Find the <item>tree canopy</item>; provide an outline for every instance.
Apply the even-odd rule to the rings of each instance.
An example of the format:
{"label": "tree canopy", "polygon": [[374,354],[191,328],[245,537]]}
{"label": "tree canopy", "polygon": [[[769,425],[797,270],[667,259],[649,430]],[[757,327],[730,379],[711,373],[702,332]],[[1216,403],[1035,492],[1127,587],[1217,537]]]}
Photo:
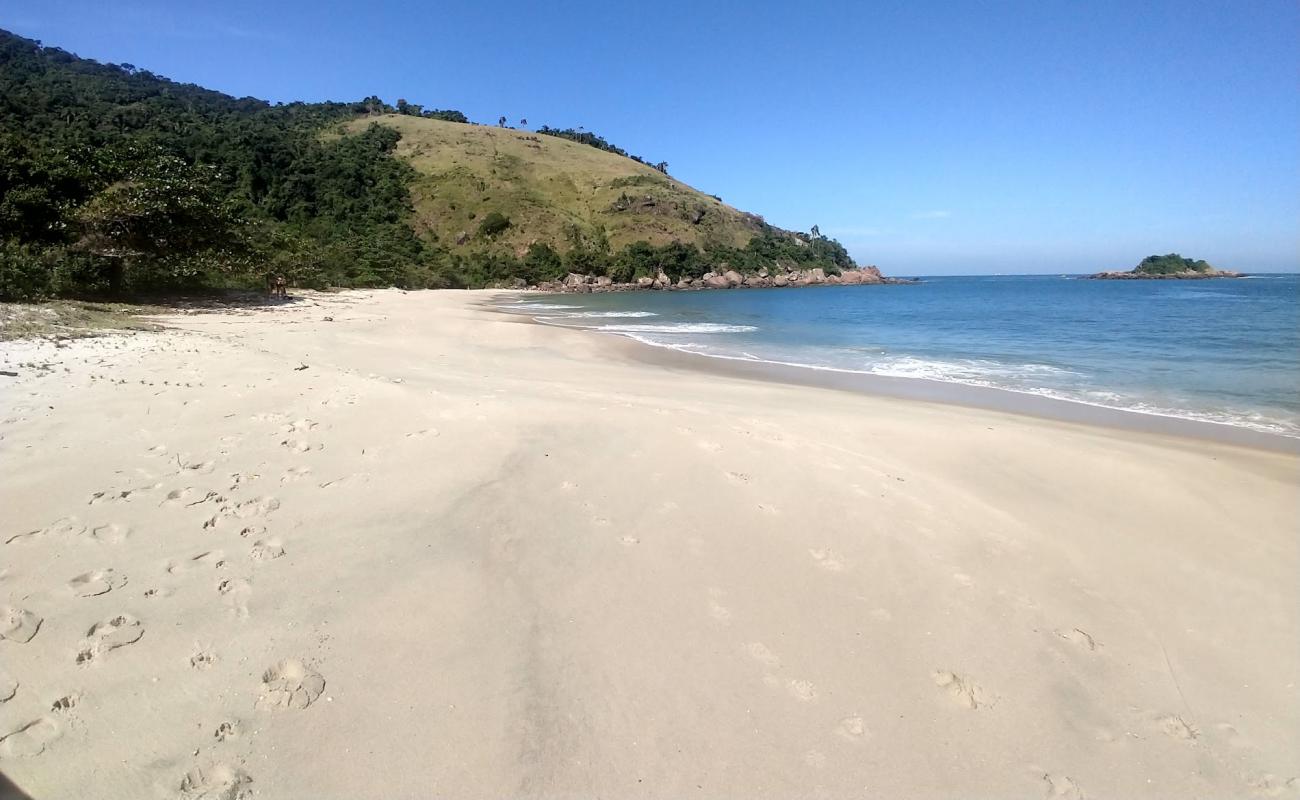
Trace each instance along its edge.
{"label": "tree canopy", "polygon": [[1137,273],[1154,275],[1173,274],[1187,272],[1198,272],[1202,273],[1216,271],[1211,265],[1203,260],[1195,260],[1183,257],[1175,252],[1164,255],[1151,255],[1142,260],[1133,271]]}

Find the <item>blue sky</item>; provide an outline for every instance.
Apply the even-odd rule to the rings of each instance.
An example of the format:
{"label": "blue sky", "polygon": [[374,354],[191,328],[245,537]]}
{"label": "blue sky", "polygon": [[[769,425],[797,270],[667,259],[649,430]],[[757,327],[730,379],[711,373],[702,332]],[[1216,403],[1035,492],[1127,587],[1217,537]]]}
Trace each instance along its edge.
{"label": "blue sky", "polygon": [[807,230],[813,224],[844,242],[857,259],[896,274],[1087,271],[1130,266],[1146,255],[1176,250],[1226,267],[1261,270],[1300,270],[1300,5],[1291,0],[1136,2],[1037,0],[1030,2],[678,2],[425,2],[374,0],[365,3],[136,0],[0,0],[0,26],[101,61],[129,62],[178,80],[271,100],[355,99],[372,94],[463,111],[478,121],[526,117],[532,125],[584,126],[647,160],[668,160],[673,175],[782,226]]}

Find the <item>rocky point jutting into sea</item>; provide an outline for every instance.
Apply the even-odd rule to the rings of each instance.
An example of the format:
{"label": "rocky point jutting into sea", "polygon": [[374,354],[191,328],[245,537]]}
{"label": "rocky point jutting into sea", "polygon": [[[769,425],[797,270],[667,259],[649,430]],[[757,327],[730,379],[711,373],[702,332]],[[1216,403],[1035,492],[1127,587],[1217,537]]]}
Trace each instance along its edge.
{"label": "rocky point jutting into sea", "polygon": [[571,273],[562,280],[543,282],[531,287],[540,291],[559,293],[567,292],[576,293],[651,290],[685,290],[800,287],[824,285],[869,285],[914,283],[915,280],[885,277],[875,265],[843,270],[840,274],[827,274],[822,267],[802,270],[791,267],[774,272],[764,268],[747,275],[730,269],[720,272],[707,272],[701,278],[690,279],[684,276],[674,281],[661,270],[652,278],[648,276],[641,277],[632,282],[617,283],[607,276]]}

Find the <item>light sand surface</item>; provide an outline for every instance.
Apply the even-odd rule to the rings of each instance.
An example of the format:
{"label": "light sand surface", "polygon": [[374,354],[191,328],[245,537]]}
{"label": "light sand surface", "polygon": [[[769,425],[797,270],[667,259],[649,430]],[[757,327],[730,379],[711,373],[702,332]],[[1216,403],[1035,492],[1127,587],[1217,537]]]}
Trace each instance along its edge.
{"label": "light sand surface", "polygon": [[647,365],[598,334],[535,325],[478,307],[484,293],[384,292],[320,295],[277,309],[168,318],[175,330],[54,345],[8,343],[1,354],[0,424],[0,771],[34,798],[967,797],[1297,797],[1300,771],[1300,462],[1294,455]]}

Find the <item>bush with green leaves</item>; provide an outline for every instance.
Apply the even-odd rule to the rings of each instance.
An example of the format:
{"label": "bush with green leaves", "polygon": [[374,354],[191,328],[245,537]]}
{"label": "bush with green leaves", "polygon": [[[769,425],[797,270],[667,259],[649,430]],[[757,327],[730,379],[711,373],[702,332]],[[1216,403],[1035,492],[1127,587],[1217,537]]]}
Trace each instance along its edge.
{"label": "bush with green leaves", "polygon": [[510,219],[498,212],[494,211],[487,214],[481,222],[478,231],[480,237],[490,239],[496,236],[511,226]]}

